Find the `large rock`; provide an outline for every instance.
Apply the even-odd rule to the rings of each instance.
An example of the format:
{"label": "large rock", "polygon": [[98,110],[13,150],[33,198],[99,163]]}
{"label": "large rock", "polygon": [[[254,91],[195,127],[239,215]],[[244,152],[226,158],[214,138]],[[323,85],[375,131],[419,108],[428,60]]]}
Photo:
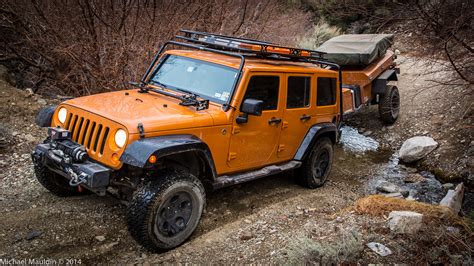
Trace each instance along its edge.
{"label": "large rock", "polygon": [[448,191],[445,197],[440,201],[439,205],[447,207],[451,209],[457,214],[461,210],[464,193],[464,187],[463,183],[459,183],[454,190],[448,190]]}
{"label": "large rock", "polygon": [[417,183],[425,181],[425,177],[424,177],[419,174],[415,173],[416,174],[410,174],[405,177],[404,180],[405,183]]}
{"label": "large rock", "polygon": [[421,227],[423,215],[419,213],[408,211],[392,211],[389,215],[389,227],[391,231],[400,234],[414,234],[418,232]]}
{"label": "large rock", "polygon": [[387,181],[383,181],[385,180],[378,182],[377,186],[376,187],[377,190],[384,193],[395,193],[400,191],[400,188],[396,185]]}
{"label": "large rock", "polygon": [[417,136],[409,139],[404,142],[399,152],[400,158],[403,162],[409,163],[414,162],[423,158],[435,149],[439,145],[433,138],[424,136]]}
{"label": "large rock", "polygon": [[6,77],[8,74],[8,68],[5,66],[1,64],[0,65],[0,78],[2,79],[6,79]]}

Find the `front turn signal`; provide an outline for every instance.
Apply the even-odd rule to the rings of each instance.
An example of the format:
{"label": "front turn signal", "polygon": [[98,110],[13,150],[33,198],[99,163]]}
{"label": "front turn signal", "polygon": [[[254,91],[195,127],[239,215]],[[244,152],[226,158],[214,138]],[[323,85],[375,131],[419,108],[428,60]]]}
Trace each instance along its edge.
{"label": "front turn signal", "polygon": [[156,163],[157,159],[158,158],[154,155],[151,155],[148,160],[149,162],[149,163],[153,164]]}

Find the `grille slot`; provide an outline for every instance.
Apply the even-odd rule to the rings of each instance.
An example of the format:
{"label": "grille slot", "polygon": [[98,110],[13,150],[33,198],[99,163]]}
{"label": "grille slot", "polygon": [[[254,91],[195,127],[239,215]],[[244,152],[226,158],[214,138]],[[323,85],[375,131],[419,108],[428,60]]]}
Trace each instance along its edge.
{"label": "grille slot", "polygon": [[86,147],[88,149],[90,149],[92,140],[92,136],[95,131],[94,131],[96,126],[96,122],[93,122],[91,128],[91,129],[88,134],[88,139]]}
{"label": "grille slot", "polygon": [[74,131],[74,130],[77,120],[78,116],[76,115],[75,114],[72,118],[71,122],[68,129],[72,134]]}
{"label": "grille slot", "polygon": [[85,141],[90,121],[91,120],[87,119],[83,129],[80,134],[79,136],[79,140],[78,142],[83,145],[85,146]]}
{"label": "grille slot", "polygon": [[97,131],[95,135],[93,149],[93,151],[97,151],[97,146],[99,141],[100,135],[102,131],[102,126],[103,125],[99,124]]}
{"label": "grille slot", "polygon": [[68,129],[69,129],[70,123],[71,123],[72,115],[73,114],[69,113],[67,119],[66,123],[65,124],[65,128]]}
{"label": "grille slot", "polygon": [[106,147],[107,139],[109,134],[110,128],[91,120],[71,113],[68,118],[65,124],[65,128],[72,133],[72,139],[78,143],[84,146],[88,152],[98,153],[98,154],[102,155]]}
{"label": "grille slot", "polygon": [[99,153],[102,154],[103,154],[105,146],[109,131],[109,129],[110,128],[106,127],[103,135],[101,144]]}
{"label": "grille slot", "polygon": [[77,120],[80,122],[76,125],[78,126],[74,128],[73,134],[72,136],[73,140],[77,142],[78,140],[79,134],[81,130],[84,119],[85,118],[81,117]]}

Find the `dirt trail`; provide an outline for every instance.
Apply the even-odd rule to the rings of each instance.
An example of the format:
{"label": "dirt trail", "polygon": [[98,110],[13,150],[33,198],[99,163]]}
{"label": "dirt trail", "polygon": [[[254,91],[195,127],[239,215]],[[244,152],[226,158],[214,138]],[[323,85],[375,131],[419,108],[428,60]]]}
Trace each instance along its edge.
{"label": "dirt trail", "polygon": [[[90,195],[68,198],[54,197],[38,184],[33,175],[30,153],[35,144],[44,138],[46,132],[34,125],[34,113],[47,103],[42,99],[13,88],[4,81],[0,79],[0,127],[6,129],[10,137],[6,142],[14,144],[0,151],[0,207],[4,212],[0,226],[0,258],[41,258],[57,259],[76,258],[89,263],[108,262],[143,263],[165,262],[220,263],[245,262],[275,263],[287,261],[289,247],[297,238],[310,232],[317,235],[319,239],[331,239],[344,231],[358,231],[368,235],[372,235],[371,226],[384,222],[340,212],[365,194],[364,185],[368,179],[379,171],[380,165],[387,162],[392,150],[397,150],[404,139],[419,134],[432,136],[440,142],[441,146],[429,160],[435,164],[447,164],[449,172],[466,168],[464,154],[472,140],[472,132],[464,123],[466,105],[472,103],[472,89],[432,87],[426,80],[434,78],[422,73],[421,60],[401,57],[398,61],[402,71],[398,85],[402,99],[401,119],[393,126],[387,127],[382,125],[377,118],[377,109],[370,108],[349,121],[349,125],[362,129],[382,144],[382,152],[365,155],[346,153],[340,146],[336,149],[334,167],[328,183],[318,190],[307,190],[295,184],[291,172],[220,190],[208,195],[206,212],[197,231],[187,243],[173,250],[162,254],[152,254],[137,245],[128,234],[125,222],[125,206],[111,196],[101,197]],[[380,236],[378,240],[391,243],[395,254],[389,258],[378,257],[364,249],[363,260],[377,262],[409,262],[417,253],[405,257],[403,250],[409,248],[403,239],[387,239]],[[32,240],[26,240],[27,235],[34,231],[41,234]]]}

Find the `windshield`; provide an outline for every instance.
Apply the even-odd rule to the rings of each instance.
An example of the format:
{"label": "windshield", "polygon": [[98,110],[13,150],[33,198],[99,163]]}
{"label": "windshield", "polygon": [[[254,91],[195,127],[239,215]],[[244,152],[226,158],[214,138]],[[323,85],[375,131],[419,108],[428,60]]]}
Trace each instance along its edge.
{"label": "windshield", "polygon": [[195,93],[203,98],[211,100],[220,103],[226,103],[231,95],[233,85],[237,75],[237,70],[229,67],[199,60],[175,55],[168,55],[151,76],[149,83],[175,90],[180,89]]}

